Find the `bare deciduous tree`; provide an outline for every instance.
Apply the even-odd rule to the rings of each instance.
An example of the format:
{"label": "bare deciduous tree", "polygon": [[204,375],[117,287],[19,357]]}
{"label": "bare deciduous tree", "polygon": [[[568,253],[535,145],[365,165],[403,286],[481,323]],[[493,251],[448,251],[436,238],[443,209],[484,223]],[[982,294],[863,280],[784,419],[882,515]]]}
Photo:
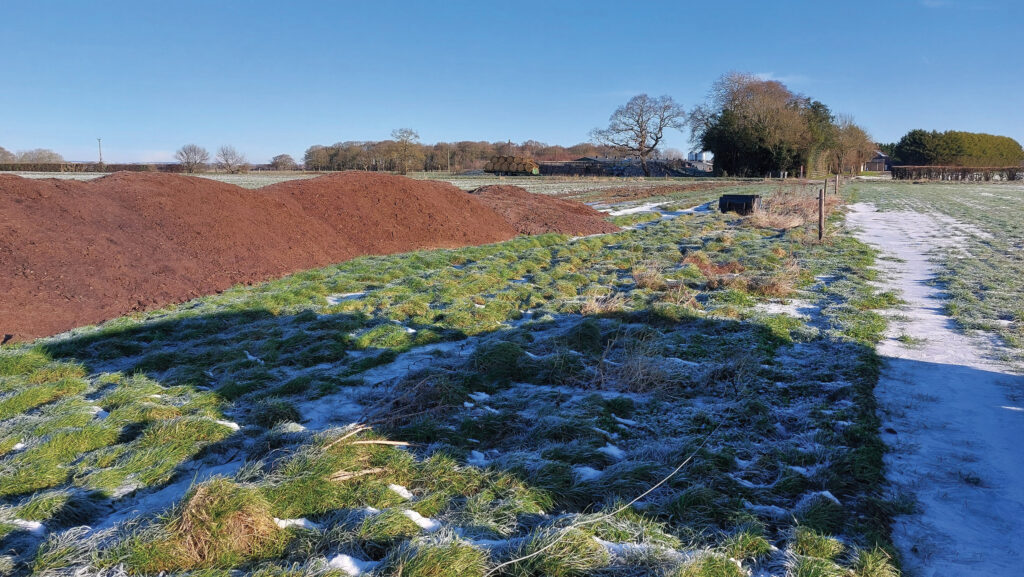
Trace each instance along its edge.
{"label": "bare deciduous tree", "polygon": [[195,144],[186,144],[175,153],[175,157],[182,166],[186,173],[192,174],[203,169],[210,159],[210,155],[206,149]]}
{"label": "bare deciduous tree", "polygon": [[222,170],[228,173],[234,174],[247,171],[248,169],[248,163],[246,157],[240,153],[231,145],[224,145],[219,148],[216,155],[215,160],[218,169]]}
{"label": "bare deciduous tree", "polygon": [[634,97],[625,105],[619,108],[611,115],[609,126],[603,129],[596,129],[592,131],[593,138],[600,143],[610,145],[639,158],[645,176],[651,176],[647,161],[661,143],[666,129],[671,128],[681,129],[684,125],[685,111],[669,96],[651,97],[644,93]]}
{"label": "bare deciduous tree", "polygon": [[5,148],[0,147],[0,163],[12,163],[16,161],[16,156]]}
{"label": "bare deciduous tree", "polygon": [[840,173],[847,171],[854,173],[858,172],[863,164],[874,154],[876,147],[873,141],[866,131],[855,123],[850,115],[841,114],[836,116],[836,131],[834,144],[832,150],[834,158],[834,169]]}
{"label": "bare deciduous tree", "polygon": [[418,151],[418,142],[420,137],[417,132],[409,128],[394,129],[391,134],[392,138],[396,143],[396,151],[402,174],[406,174],[408,171],[409,164]]}
{"label": "bare deciduous tree", "polygon": [[16,162],[21,163],[60,163],[64,162],[63,157],[59,154],[52,150],[46,149],[34,149],[26,151],[18,151],[16,155]]}
{"label": "bare deciduous tree", "polygon": [[270,163],[271,166],[274,170],[285,171],[297,170],[298,166],[296,162],[290,154],[281,154],[273,157]]}

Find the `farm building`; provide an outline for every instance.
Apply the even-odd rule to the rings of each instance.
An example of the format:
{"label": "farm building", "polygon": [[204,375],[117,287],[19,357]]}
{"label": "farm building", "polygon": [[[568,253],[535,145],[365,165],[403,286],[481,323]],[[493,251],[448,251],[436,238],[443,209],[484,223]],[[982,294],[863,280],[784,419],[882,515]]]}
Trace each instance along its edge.
{"label": "farm building", "polygon": [[885,154],[880,151],[875,151],[875,156],[863,164],[862,171],[879,172],[889,171],[891,168],[891,161],[888,155]]}

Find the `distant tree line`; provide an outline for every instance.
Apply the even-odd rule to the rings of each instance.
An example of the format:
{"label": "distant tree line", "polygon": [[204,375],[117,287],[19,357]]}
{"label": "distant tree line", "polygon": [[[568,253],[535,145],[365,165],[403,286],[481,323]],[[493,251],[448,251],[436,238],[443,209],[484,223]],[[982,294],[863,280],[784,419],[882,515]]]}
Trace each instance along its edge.
{"label": "distant tree line", "polygon": [[613,146],[583,143],[568,147],[546,144],[531,139],[521,143],[505,142],[465,141],[447,143],[425,144],[418,143],[418,135],[408,129],[398,129],[392,133],[392,139],[381,141],[347,141],[329,145],[313,145],[304,152],[303,163],[306,170],[354,170],[398,172],[415,171],[457,171],[480,170],[493,156],[526,156],[538,161],[563,161],[595,156],[621,157],[625,154]]}
{"label": "distant tree line", "polygon": [[1009,137],[958,131],[949,131],[941,132],[916,129],[908,132],[898,142],[881,146],[881,150],[889,154],[894,164],[910,166],[999,167],[1009,167],[1020,166],[1024,161],[1024,150],[1019,142]]}
{"label": "distant tree line", "polygon": [[743,73],[729,73],[715,82],[706,103],[695,108],[688,116],[694,143],[714,154],[715,173],[737,176],[759,176],[784,172],[795,175],[802,169],[806,172],[857,172],[863,162],[873,157],[876,146],[868,134],[848,116],[834,114],[824,103],[791,91],[781,82]]}
{"label": "distant tree line", "polygon": [[13,153],[0,146],[0,163],[5,164],[15,163],[30,164],[46,164],[63,163],[64,159],[60,154],[48,149],[36,149],[25,151],[20,151]]}

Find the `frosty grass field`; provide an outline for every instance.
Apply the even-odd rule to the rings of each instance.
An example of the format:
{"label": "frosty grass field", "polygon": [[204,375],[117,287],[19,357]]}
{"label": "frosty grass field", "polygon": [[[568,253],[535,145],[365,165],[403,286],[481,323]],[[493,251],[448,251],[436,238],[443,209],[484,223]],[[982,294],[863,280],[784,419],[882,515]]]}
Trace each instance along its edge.
{"label": "frosty grass field", "polygon": [[[363,258],[204,298],[0,351],[0,574],[71,575],[184,573],[227,576],[232,569],[260,575],[544,576],[603,575],[895,575],[889,532],[893,517],[914,511],[913,498],[886,485],[874,390],[882,366],[874,349],[890,324],[883,311],[900,305],[900,295],[877,286],[876,251],[852,236],[839,210],[830,217],[827,243],[819,245],[809,224],[781,230],[711,209],[689,210],[729,190],[669,194],[655,210],[611,217],[628,228],[620,233],[575,239],[551,234],[478,247]],[[1012,359],[1020,355],[1020,307],[1010,300],[978,300],[976,286],[1007,270],[1023,272],[1012,251],[992,240],[942,257],[967,273],[946,273],[950,312],[967,327],[998,331]],[[1022,239],[1013,215],[943,201],[969,189],[950,187],[934,195],[936,206],[1009,244]],[[889,207],[888,184],[855,184],[855,197]],[[993,186],[971,191],[971,199],[999,204],[1003,191],[1019,198],[1020,189]],[[735,189],[774,194],[778,184],[746,184]],[[914,202],[932,198],[923,187]]]}

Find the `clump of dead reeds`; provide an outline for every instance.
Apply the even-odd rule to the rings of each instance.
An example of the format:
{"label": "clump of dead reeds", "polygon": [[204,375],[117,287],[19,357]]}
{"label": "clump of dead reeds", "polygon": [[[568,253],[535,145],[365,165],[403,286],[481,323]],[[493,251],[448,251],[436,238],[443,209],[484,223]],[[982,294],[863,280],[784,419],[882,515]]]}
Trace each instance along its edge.
{"label": "clump of dead reeds", "polygon": [[[786,230],[798,227],[808,222],[815,222],[818,216],[818,200],[816,192],[810,194],[800,187],[787,187],[778,189],[775,193],[763,201],[760,209],[747,216],[747,222],[754,226],[773,229]],[[832,211],[840,202],[840,197],[833,195],[826,195],[825,207],[826,215]]]}

